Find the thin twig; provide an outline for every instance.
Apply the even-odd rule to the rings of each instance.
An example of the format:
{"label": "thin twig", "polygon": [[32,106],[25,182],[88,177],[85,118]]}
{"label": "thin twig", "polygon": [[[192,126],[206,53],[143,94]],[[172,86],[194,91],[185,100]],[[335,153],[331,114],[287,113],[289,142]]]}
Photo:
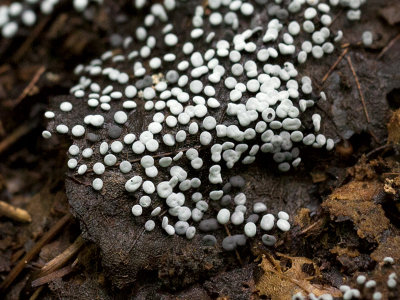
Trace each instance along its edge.
{"label": "thin twig", "polygon": [[145,228],[142,229],[142,230],[137,236],[132,244],[132,245],[128,251],[127,250],[127,255],[129,255],[129,254],[132,250],[138,241],[145,231]]}
{"label": "thin twig", "polygon": [[40,286],[39,288],[35,290],[35,291],[31,296],[29,299],[30,300],[36,300],[41,292],[44,288],[46,286]]}
{"label": "thin twig", "polygon": [[29,262],[39,253],[42,248],[46,244],[59,233],[70,220],[72,215],[68,214],[63,217],[47,232],[43,235],[40,239],[33,247],[17,264],[11,271],[0,285],[0,292],[4,293],[4,292],[13,282],[22,271],[27,264]]}
{"label": "thin twig", "polygon": [[16,252],[12,254],[11,259],[11,263],[13,264],[19,260],[19,259],[25,252],[24,248],[17,250]]}
{"label": "thin twig", "polygon": [[374,141],[378,144],[382,144],[381,140],[380,142],[376,135],[371,129],[372,128],[368,128],[368,132],[372,137]]}
{"label": "thin twig", "polygon": [[36,122],[28,122],[21,125],[4,139],[5,140],[0,141],[0,154],[2,153],[12,145],[23,136],[29,132],[36,126]]}
{"label": "thin twig", "polygon": [[28,96],[30,92],[31,92],[35,85],[38,81],[43,73],[45,72],[46,68],[43,66],[42,66],[38,68],[33,77],[29,83],[24,89],[20,95],[19,97],[14,100],[10,100],[6,102],[6,105],[15,107],[17,105],[27,96]]}
{"label": "thin twig", "polygon": [[340,10],[333,18],[331,24],[327,27],[329,28],[333,27],[332,26],[336,21],[343,13],[343,11],[345,10],[341,9]]}
{"label": "thin twig", "polygon": [[385,150],[391,148],[389,149],[393,148],[393,144],[391,143],[387,143],[389,144],[386,144],[382,146],[376,148],[367,153],[366,156],[366,157],[370,158],[369,157],[382,150]]}
{"label": "thin twig", "polygon": [[45,264],[42,268],[40,272],[37,276],[38,277],[42,277],[48,274],[53,272],[58,269],[64,266],[70,259],[76,255],[84,244],[85,242],[81,236],[77,236],[79,237],[75,240],[73,244],[72,244],[60,254]]}
{"label": "thin twig", "polygon": [[92,185],[91,184],[83,182],[79,180],[72,175],[66,174],[66,176],[75,182],[81,185],[88,186]]}
{"label": "thin twig", "polygon": [[225,119],[227,108],[229,106],[226,106],[223,110],[223,111],[219,120],[219,124],[223,124],[223,122]]}
{"label": "thin twig", "polygon": [[399,176],[400,174],[400,173],[396,172],[386,172],[381,174],[386,177],[391,176]]}
{"label": "thin twig", "polygon": [[331,74],[335,69],[339,63],[340,63],[343,58],[347,53],[349,50],[349,48],[346,48],[341,54],[335,62],[330,68],[326,74],[324,76],[322,80],[321,84],[322,86],[327,79],[328,79]]}
{"label": "thin twig", "polygon": [[49,274],[32,281],[32,287],[36,287],[41,286],[52,281],[57,278],[61,278],[70,273],[73,271],[73,267],[72,265],[68,265],[68,266],[53,272]]}
{"label": "thin twig", "polygon": [[351,70],[353,75],[356,82],[357,87],[362,103],[365,115],[368,123],[370,123],[370,119],[368,113],[364,97],[358,77],[352,63],[350,56],[347,55],[346,58]]}
{"label": "thin twig", "polygon": [[324,222],[324,219],[319,219],[319,220],[310,225],[304,229],[300,232],[300,235],[302,235],[306,233],[318,225],[319,225]]}
{"label": "thin twig", "polygon": [[378,56],[377,59],[379,59],[394,45],[400,38],[400,33],[394,37],[388,44],[388,45],[384,47]]}
{"label": "thin twig", "polygon": [[46,26],[46,25],[50,19],[50,16],[47,16],[37,25],[29,36],[24,42],[11,59],[15,62],[17,62],[22,57],[31,46],[31,45],[35,39],[36,39]]}
{"label": "thin twig", "polygon": [[32,219],[30,215],[26,210],[19,208],[16,207],[3,201],[0,201],[0,215],[2,215],[19,222],[27,222],[27,223],[32,221]]}

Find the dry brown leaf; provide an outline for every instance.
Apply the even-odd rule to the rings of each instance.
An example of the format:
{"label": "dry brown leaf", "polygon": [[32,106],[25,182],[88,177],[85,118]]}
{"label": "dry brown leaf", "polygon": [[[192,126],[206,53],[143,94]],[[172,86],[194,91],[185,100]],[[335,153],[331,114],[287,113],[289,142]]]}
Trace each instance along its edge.
{"label": "dry brown leaf", "polygon": [[353,181],[341,187],[336,189],[322,205],[323,207],[328,209],[331,216],[343,220],[350,219],[356,227],[358,236],[362,238],[367,238],[378,241],[385,230],[388,229],[390,222],[386,217],[381,205],[374,203],[373,198],[383,187],[381,183],[377,181]]}
{"label": "dry brown leaf", "polygon": [[[291,267],[283,271],[280,265],[280,261],[276,260],[271,255],[264,255],[259,266],[261,267],[264,273],[256,285],[260,295],[264,295],[271,298],[271,300],[290,300],[294,294],[299,292],[306,294],[312,293],[317,296],[320,296],[328,293],[335,297],[341,297],[341,292],[335,288],[311,283],[310,280],[319,275],[319,268],[309,259],[302,257],[291,257],[281,254],[280,256],[291,261]],[[303,270],[309,265],[311,265],[314,269],[315,275],[311,276]]]}

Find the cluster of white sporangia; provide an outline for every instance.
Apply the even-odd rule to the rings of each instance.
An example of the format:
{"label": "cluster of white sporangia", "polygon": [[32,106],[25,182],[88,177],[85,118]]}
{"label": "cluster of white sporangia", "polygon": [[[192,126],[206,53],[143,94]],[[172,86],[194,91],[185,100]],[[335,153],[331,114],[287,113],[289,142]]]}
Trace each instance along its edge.
{"label": "cluster of white sporangia", "polygon": [[[23,25],[24,26],[30,27],[36,24],[37,20],[37,14],[41,13],[44,15],[50,15],[61,0],[25,0],[23,1],[15,1],[8,5],[0,5],[0,27],[1,33],[4,38],[11,38],[17,34],[19,26]],[[83,12],[89,6],[90,2],[102,4],[103,0],[73,0],[72,3],[75,10],[79,12]]]}
{"label": "cluster of white sporangia", "polygon": [[[380,300],[384,299],[382,291],[386,289],[388,293],[396,294],[397,282],[398,277],[395,272],[391,272],[388,277],[386,282],[386,286],[382,287],[378,287],[376,281],[372,279],[367,279],[366,275],[359,275],[356,279],[357,287],[353,288],[347,285],[341,285],[339,288],[344,295],[340,298],[344,300],[359,299],[363,299]],[[292,296],[292,300],[332,300],[335,298],[330,294],[325,294],[318,297],[311,293],[306,297],[300,292]],[[385,257],[383,260],[384,267],[389,268],[396,263],[392,257]]]}
{"label": "cluster of white sporangia", "polygon": [[[299,118],[301,114],[312,107],[317,99],[312,99],[312,82],[308,76],[299,77],[296,65],[305,63],[308,58],[320,59],[334,51],[334,42],[341,41],[342,31],[334,33],[328,28],[332,21],[332,8],[339,4],[350,6],[353,12],[363,1],[342,1],[294,0],[289,3],[278,0],[267,5],[265,0],[251,2],[239,0],[208,0],[209,15],[204,8],[198,5],[193,13],[192,27],[187,40],[179,40],[174,27],[168,20],[169,12],[175,10],[178,3],[173,0],[164,0],[163,4],[153,4],[142,26],[136,28],[135,34],[124,39],[122,51],[108,51],[87,65],[77,65],[75,72],[81,79],[70,91],[78,101],[86,102],[92,112],[71,128],[61,123],[42,133],[44,138],[51,138],[51,131],[61,134],[71,133],[77,143],[94,136],[93,131],[105,126],[105,118],[112,110],[114,123],[108,130],[109,137],[99,141],[91,140],[93,146],[82,147],[75,144],[70,147],[68,167],[82,177],[89,170],[93,189],[100,192],[108,183],[101,179],[107,169],[118,170],[127,177],[125,191],[139,198],[131,210],[134,216],[149,215],[144,227],[148,231],[153,230],[162,210],[167,208],[168,216],[163,217],[161,226],[168,235],[179,234],[191,239],[196,233],[196,222],[201,232],[210,232],[226,225],[243,229],[244,234],[227,237],[222,243],[224,249],[231,250],[246,243],[246,237],[253,238],[259,232],[270,232],[275,226],[282,231],[290,230],[289,217],[286,212],[279,212],[276,220],[263,203],[256,203],[250,208],[244,193],[229,196],[231,188],[242,188],[244,180],[234,176],[223,189],[222,167],[232,168],[237,164],[252,164],[259,152],[271,154],[281,173],[297,167],[301,161],[298,145],[332,150],[335,142],[320,133],[321,115],[312,114],[312,128],[306,129]],[[139,107],[153,117],[144,132],[121,132],[128,129],[127,123],[136,117]],[[198,178],[188,178],[188,171],[203,169],[204,158],[213,162],[208,171],[208,182],[204,183]],[[239,21],[246,22],[264,13],[271,21],[245,30]],[[67,101],[60,104],[61,119],[74,113],[73,103]],[[231,40],[215,40],[216,33],[229,29],[235,34]],[[261,240],[270,247],[276,240],[275,236],[264,234]],[[201,184],[214,187],[208,195],[202,195],[199,191]],[[219,209],[212,218],[202,220],[204,215],[211,215],[210,202]],[[153,49],[170,48],[161,56],[152,55]],[[146,176],[140,176],[132,165],[140,163]],[[96,152],[102,155],[103,161],[93,161],[92,155]],[[205,243],[215,244],[215,237],[208,234]],[[168,148],[184,150],[162,155],[161,149],[168,153]],[[55,118],[55,112],[47,111],[45,117],[51,119]],[[210,158],[201,157],[200,153],[210,153]],[[319,96],[322,102],[326,97],[322,91]],[[281,59],[287,60],[283,65],[276,64]],[[257,230],[258,214],[262,214],[259,225]],[[299,34],[310,38],[299,40]],[[197,144],[190,145],[192,140],[198,140]]]}

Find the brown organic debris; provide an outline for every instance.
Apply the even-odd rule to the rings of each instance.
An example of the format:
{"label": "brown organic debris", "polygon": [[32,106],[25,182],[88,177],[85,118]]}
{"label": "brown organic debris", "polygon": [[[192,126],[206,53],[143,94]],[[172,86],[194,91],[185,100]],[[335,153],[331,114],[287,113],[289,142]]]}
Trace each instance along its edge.
{"label": "brown organic debris", "polygon": [[0,285],[0,291],[3,292],[9,287],[21,272],[29,261],[31,261],[40,251],[40,249],[59,233],[64,226],[70,221],[72,215],[68,214],[63,217],[46,233],[42,237],[34,246],[17,264]]}
{"label": "brown organic debris", "polygon": [[396,195],[397,193],[400,189],[400,176],[398,176],[392,179],[388,178],[385,179],[384,190],[387,194]]}
{"label": "brown organic debris", "polygon": [[[277,260],[268,254],[263,257],[260,266],[264,273],[256,285],[260,295],[268,296],[272,300],[291,300],[293,295],[300,292],[304,295],[312,293],[317,297],[328,293],[335,297],[341,297],[341,292],[335,288],[312,283],[311,281],[319,276],[320,272],[318,267],[312,260],[302,257],[292,257],[280,254],[282,261]],[[284,259],[289,260],[292,266],[286,269],[282,268],[280,264]],[[307,274],[304,270],[310,267],[314,268],[314,275]]]}
{"label": "brown organic debris", "polygon": [[53,272],[66,264],[70,259],[76,255],[84,244],[84,241],[80,235],[69,247],[60,254],[50,261],[43,266],[38,277],[44,276],[52,272]]}
{"label": "brown organic debris", "polygon": [[336,246],[330,250],[331,253],[336,254],[339,256],[341,256],[345,255],[352,258],[358,257],[360,254],[360,253],[357,249],[343,248],[339,246]]}
{"label": "brown organic debris", "polygon": [[309,226],[311,222],[310,213],[310,209],[306,208],[301,208],[297,213],[294,220],[294,223],[302,228],[305,228]]}
{"label": "brown organic debris", "polygon": [[34,94],[38,92],[37,87],[35,92],[35,90],[36,84],[39,80],[46,69],[44,66],[40,66],[36,71],[34,75],[26,87],[22,92],[18,98],[14,100],[10,100],[5,102],[5,105],[12,106],[16,107],[15,106],[17,105],[24,99],[28,96]]}
{"label": "brown organic debris", "polygon": [[382,262],[385,257],[392,257],[397,263],[400,259],[400,236],[396,235],[398,236],[392,236],[388,237],[385,241],[381,243],[375,251],[371,254],[371,258],[377,262]]}
{"label": "brown organic debris", "polygon": [[357,230],[358,237],[378,241],[385,230],[389,228],[390,221],[386,217],[381,205],[373,203],[373,198],[378,192],[382,190],[382,184],[377,181],[353,181],[335,190],[322,205],[322,206],[328,210],[332,217],[339,221],[349,220],[353,222]]}
{"label": "brown organic debris", "polygon": [[323,171],[319,170],[315,170],[311,172],[310,173],[310,174],[312,178],[313,183],[320,183],[326,181],[328,179],[327,174]]}
{"label": "brown organic debris", "polygon": [[354,166],[348,169],[348,174],[352,176],[354,181],[374,180],[378,178],[377,174],[375,170],[375,167],[384,165],[385,164],[381,159],[371,160],[369,162],[367,158],[364,154],[360,159],[358,163]]}
{"label": "brown organic debris", "polygon": [[37,287],[43,285],[52,281],[56,279],[57,278],[61,278],[68,274],[72,272],[74,268],[77,263],[77,259],[70,267],[69,265],[65,267],[55,271],[49,274],[44,276],[37,279],[32,282],[32,287]]}

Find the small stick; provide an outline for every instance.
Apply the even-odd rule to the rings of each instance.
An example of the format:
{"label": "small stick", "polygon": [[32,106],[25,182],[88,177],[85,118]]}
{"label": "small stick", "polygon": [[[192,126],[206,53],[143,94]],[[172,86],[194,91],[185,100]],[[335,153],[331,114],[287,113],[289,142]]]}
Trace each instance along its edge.
{"label": "small stick", "polygon": [[369,128],[368,127],[368,132],[372,137],[377,144],[382,144],[377,137],[373,131]]}
{"label": "small stick", "polygon": [[400,33],[392,39],[388,44],[388,45],[384,47],[378,56],[377,59],[379,59],[394,45],[400,38]]}
{"label": "small stick", "polygon": [[30,47],[33,42],[43,30],[50,19],[50,17],[48,16],[42,20],[34,29],[33,31],[18,50],[17,51],[12,58],[13,61],[16,62],[21,58]]}
{"label": "small stick", "polygon": [[19,104],[26,96],[28,96],[31,91],[40,78],[43,73],[45,72],[46,68],[43,66],[42,66],[38,68],[38,69],[35,73],[35,74],[29,83],[25,88],[18,98],[14,100],[9,101],[6,103],[11,105],[9,106],[15,106]]}
{"label": "small stick", "polygon": [[320,219],[318,220],[304,229],[300,232],[300,235],[302,235],[306,233],[318,225],[319,225],[325,221],[322,219]]}
{"label": "small stick", "polygon": [[75,182],[82,185],[86,186],[90,186],[91,184],[83,182],[82,182],[76,178],[72,175],[66,174],[66,176]]}
{"label": "small stick", "polygon": [[23,248],[16,251],[16,252],[12,254],[11,259],[12,264],[14,264],[25,252],[25,251]]}
{"label": "small stick", "polygon": [[386,144],[382,146],[376,148],[367,153],[366,156],[368,158],[378,152],[382,150],[390,149],[393,148],[393,144],[391,143],[387,143],[389,144]]}
{"label": "small stick", "polygon": [[68,266],[53,272],[49,274],[32,281],[32,287],[36,287],[41,286],[47,283],[52,281],[57,278],[61,278],[66,275],[73,271],[73,266],[68,265]]}
{"label": "small stick", "polygon": [[32,221],[32,219],[30,215],[26,210],[19,208],[16,207],[3,201],[0,201],[0,215],[2,215],[19,222],[24,222],[28,223]]}
{"label": "small stick", "polygon": [[38,276],[36,277],[42,277],[49,274],[65,265],[70,259],[76,255],[84,244],[85,242],[81,236],[77,236],[79,237],[73,242],[75,243],[72,244],[60,254],[48,262],[42,267],[40,272]]}
{"label": "small stick", "polygon": [[138,241],[145,231],[145,228],[142,229],[142,230],[137,236],[132,244],[132,245],[128,251],[127,250],[127,255],[129,255],[132,250],[135,246]]}
{"label": "small stick", "polygon": [[346,48],[341,54],[335,62],[330,68],[323,78],[322,81],[322,86],[325,81],[326,81],[337,66],[341,61],[345,55],[346,55],[349,50],[349,48]]}
{"label": "small stick", "polygon": [[10,286],[17,277],[23,270],[28,262],[32,260],[40,251],[44,245],[45,245],[61,231],[64,227],[71,219],[71,215],[68,214],[63,217],[47,232],[43,235],[40,239],[33,247],[17,264],[11,271],[0,285],[0,292],[4,293],[6,289]]}
{"label": "small stick", "polygon": [[220,124],[223,124],[223,122],[225,119],[227,109],[227,105],[223,110],[222,114],[219,121]]}
{"label": "small stick", "polygon": [[400,173],[394,172],[385,172],[387,173],[382,173],[383,176],[396,176],[400,175]]}
{"label": "small stick", "polygon": [[350,56],[346,56],[347,61],[349,65],[355,79],[357,87],[362,103],[365,115],[368,123],[370,123],[370,120],[366,106],[365,100],[364,97],[359,80],[352,63]]}
{"label": "small stick", "polygon": [[342,9],[337,13],[339,14],[335,15],[331,23],[328,27],[328,28],[332,28],[331,27],[336,21],[343,13],[343,9]]}
{"label": "small stick", "polygon": [[30,300],[36,300],[41,292],[44,288],[46,286],[40,286],[39,288],[35,290],[35,291],[31,296],[29,299]]}
{"label": "small stick", "polygon": [[12,145],[20,138],[32,130],[36,124],[31,122],[29,123],[25,123],[21,125],[4,139],[0,142],[0,154],[2,153]]}

